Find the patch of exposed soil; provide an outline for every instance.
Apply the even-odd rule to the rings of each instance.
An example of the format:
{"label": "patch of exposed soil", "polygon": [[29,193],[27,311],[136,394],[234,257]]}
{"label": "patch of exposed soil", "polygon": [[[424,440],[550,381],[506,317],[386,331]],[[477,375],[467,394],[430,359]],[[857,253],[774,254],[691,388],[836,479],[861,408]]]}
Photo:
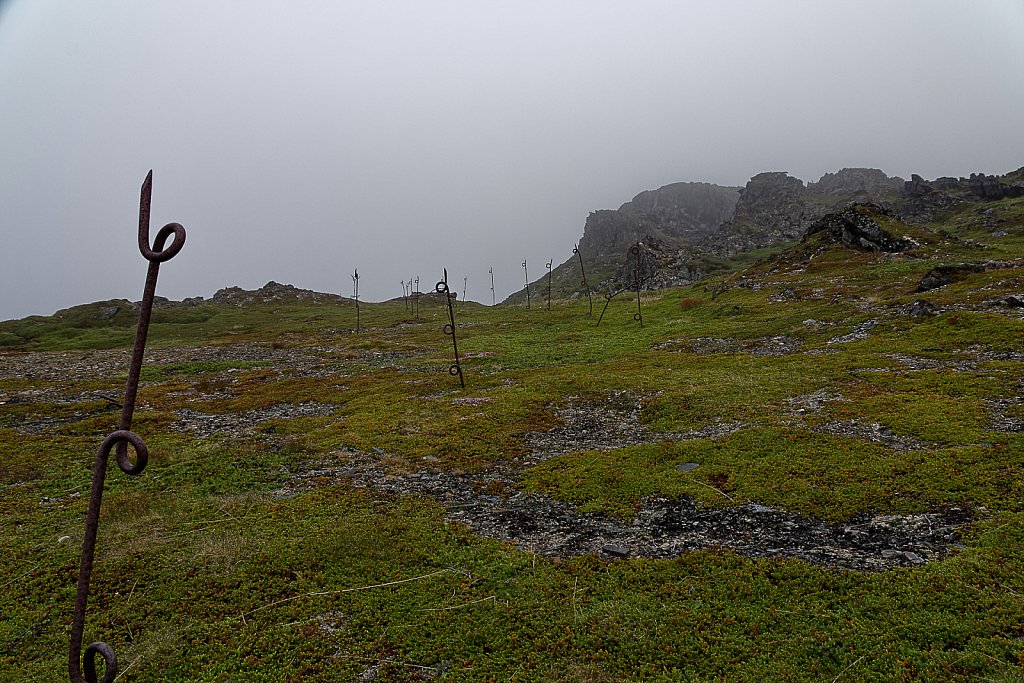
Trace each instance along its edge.
{"label": "patch of exposed soil", "polygon": [[176,412],[180,419],[173,424],[171,428],[189,432],[201,438],[218,437],[231,437],[254,432],[259,429],[260,424],[271,420],[321,416],[329,415],[337,409],[338,405],[313,402],[305,402],[297,404],[282,403],[266,408],[250,410],[240,413],[206,414],[190,409],[181,409]]}
{"label": "patch of exposed soil", "polygon": [[[475,472],[458,472],[432,467],[431,462],[411,463],[383,452],[341,451],[335,461],[297,473],[275,496],[289,497],[320,485],[349,481],[353,486],[395,496],[418,495],[429,497],[444,506],[448,519],[464,524],[482,536],[509,542],[524,550],[556,558],[595,554],[608,558],[669,558],[700,549],[728,549],[750,557],[795,558],[827,567],[878,571],[928,562],[945,557],[958,542],[958,528],[972,518],[968,510],[957,508],[917,515],[862,515],[837,525],[753,503],[717,508],[700,506],[688,498],[670,499],[654,495],[645,499],[630,522],[586,512],[544,494],[521,489],[520,478],[524,469],[558,454],[582,450],[618,448],[652,439],[717,438],[741,427],[729,424],[689,434],[653,434],[640,427],[637,398],[624,394],[610,397],[605,406],[572,405],[559,412],[564,424],[549,431],[527,435],[531,454]],[[834,400],[822,394],[806,401]]]}
{"label": "patch of exposed soil", "polygon": [[651,349],[673,351],[686,351],[698,354],[750,353],[756,356],[778,356],[798,353],[803,350],[803,341],[794,337],[782,336],[775,336],[746,340],[739,340],[730,337],[726,338],[700,337],[691,339],[687,338],[672,339],[653,345]]}

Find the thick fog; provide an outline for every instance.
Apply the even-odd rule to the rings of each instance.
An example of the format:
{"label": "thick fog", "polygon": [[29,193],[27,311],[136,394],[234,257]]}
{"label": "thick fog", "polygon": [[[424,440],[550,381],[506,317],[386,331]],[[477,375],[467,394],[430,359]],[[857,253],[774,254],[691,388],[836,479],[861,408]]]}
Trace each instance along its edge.
{"label": "thick fog", "polygon": [[617,207],[640,191],[682,180],[739,185],[760,171],[785,170],[807,181],[845,166],[871,166],[903,177],[1003,173],[1024,165],[1024,3],[1017,0],[720,1],[311,2],[101,1],[12,0],[0,8],[0,320],[44,313],[104,298],[140,298],[146,265],[136,246],[139,188],[148,170],[154,170],[153,229],[174,220],[189,231],[184,251],[162,268],[157,294],[180,300],[236,284],[251,290],[270,280],[350,295],[352,270],[358,266],[363,299],[380,300],[402,295],[400,281],[419,276],[425,290],[448,268],[455,290],[468,278],[468,298],[491,303],[488,269],[493,267],[498,301],[523,285],[521,261],[529,259],[532,278],[568,257],[590,210]]}

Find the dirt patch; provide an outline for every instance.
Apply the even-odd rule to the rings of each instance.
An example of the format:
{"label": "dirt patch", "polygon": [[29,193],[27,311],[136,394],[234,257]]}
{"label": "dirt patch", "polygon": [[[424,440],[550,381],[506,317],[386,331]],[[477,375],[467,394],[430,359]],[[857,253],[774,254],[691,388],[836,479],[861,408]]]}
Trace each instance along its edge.
{"label": "dirt patch", "polygon": [[[334,460],[298,473],[274,496],[292,497],[306,490],[343,481],[390,496],[423,495],[443,505],[450,520],[464,524],[481,536],[509,542],[524,550],[555,558],[594,554],[609,558],[670,558],[699,549],[726,549],[751,557],[795,558],[826,567],[876,571],[921,564],[947,556],[958,542],[958,528],[972,518],[967,509],[955,508],[916,515],[861,515],[838,525],[754,503],[715,508],[701,506],[687,497],[671,499],[654,495],[642,500],[632,520],[625,521],[583,511],[543,494],[522,489],[520,482],[523,470],[557,455],[583,450],[607,449],[666,440],[720,438],[743,425],[720,425],[686,434],[659,434],[645,430],[639,423],[639,399],[624,392],[610,396],[604,405],[572,404],[558,413],[564,424],[549,431],[527,435],[530,454],[470,473],[442,469],[430,458],[396,467],[397,458],[382,451],[368,452],[347,449],[336,453]],[[836,398],[824,391],[795,400],[794,404],[817,405]],[[867,438],[882,431],[870,428]],[[892,445],[909,446],[896,438]]]}
{"label": "dirt patch", "polygon": [[313,402],[295,404],[278,404],[267,408],[251,410],[240,413],[208,414],[189,409],[181,409],[175,412],[180,419],[171,425],[173,429],[191,433],[201,438],[232,436],[250,433],[258,430],[260,424],[272,420],[324,416],[329,415],[337,409],[338,405]]}

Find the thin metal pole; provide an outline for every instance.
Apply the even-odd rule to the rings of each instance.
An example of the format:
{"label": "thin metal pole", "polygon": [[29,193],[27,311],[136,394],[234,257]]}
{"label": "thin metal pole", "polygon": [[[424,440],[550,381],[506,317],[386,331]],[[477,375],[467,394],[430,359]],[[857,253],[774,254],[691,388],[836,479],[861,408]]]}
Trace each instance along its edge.
{"label": "thin metal pole", "polygon": [[574,244],[573,252],[578,258],[581,270],[582,278],[582,283],[586,291],[588,298],[589,308],[588,315],[592,317],[593,305],[591,291],[588,284],[584,267],[582,255],[579,250],[578,244]]}
{"label": "thin metal pole", "polygon": [[437,283],[435,291],[446,296],[449,321],[444,327],[444,333],[451,336],[452,340],[455,360],[454,364],[450,366],[449,371],[450,375],[458,375],[461,387],[465,387],[464,377],[461,367],[459,354],[457,346],[456,329],[452,299],[447,280],[447,270],[444,268],[444,273],[443,280]]}
{"label": "thin metal pole", "polygon": [[351,277],[353,282],[353,296],[355,304],[356,316],[356,333],[359,333],[360,329],[360,316],[359,293],[359,277],[357,267]]}
{"label": "thin metal pole", "polygon": [[529,281],[527,265],[527,260],[524,259],[522,265],[524,269],[524,273],[526,282],[525,289],[526,287],[527,303],[527,308],[530,309],[530,296]]}
{"label": "thin metal pole", "polygon": [[630,249],[630,253],[634,255],[636,259],[634,273],[636,290],[637,312],[634,316],[634,320],[638,321],[642,329],[643,327],[643,321],[640,292],[641,288],[640,266],[641,252],[641,245],[639,241]]}
{"label": "thin metal pole", "polygon": [[[104,642],[93,642],[82,652],[84,627],[106,469],[110,452],[116,449],[116,459],[120,469],[128,475],[140,475],[148,463],[148,450],[142,438],[130,431],[136,399],[148,329],[151,319],[159,268],[159,264],[174,257],[184,245],[186,234],[181,224],[169,223],[160,229],[151,248],[149,241],[152,186],[152,170],[142,184],[138,240],[140,252],[149,263],[122,408],[118,429],[108,434],[100,446],[93,464],[91,489],[82,550],[69,648],[68,671],[72,683],[97,683],[96,655],[103,657],[105,668],[102,683],[111,683],[117,676],[117,661],[113,649]],[[128,458],[128,444],[135,450],[135,463]],[[165,248],[168,238],[173,237],[171,244]]]}
{"label": "thin metal pole", "polygon": [[495,293],[494,278],[493,271],[493,267],[489,268],[489,272],[491,280],[491,287],[490,287],[492,294],[492,306],[496,305]]}
{"label": "thin metal pole", "polygon": [[552,270],[553,260],[549,260],[546,265],[548,273],[547,301],[547,310],[550,310],[551,306],[552,280]]}

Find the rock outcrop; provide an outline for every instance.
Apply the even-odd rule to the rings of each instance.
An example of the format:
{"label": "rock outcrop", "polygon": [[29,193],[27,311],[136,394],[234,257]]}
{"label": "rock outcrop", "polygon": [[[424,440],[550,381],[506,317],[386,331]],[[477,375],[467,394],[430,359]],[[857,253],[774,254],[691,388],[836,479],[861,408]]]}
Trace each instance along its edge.
{"label": "rock outcrop", "polygon": [[734,212],[739,196],[739,189],[704,183],[676,183],[654,190],[642,192],[616,210],[603,210],[592,212],[588,217],[579,246],[585,256],[619,252],[640,240],[653,237],[665,243],[695,246],[705,243]]}
{"label": "rock outcrop", "polygon": [[905,180],[898,177],[890,177],[879,169],[865,168],[844,168],[835,173],[826,173],[816,182],[809,182],[806,189],[813,193],[838,196],[844,199],[853,198],[860,199],[873,198],[898,192],[903,188]]}
{"label": "rock outcrop", "polygon": [[706,246],[714,253],[725,256],[799,238],[803,235],[807,227],[825,213],[824,209],[811,203],[808,199],[808,191],[801,180],[781,171],[762,173],[754,176],[740,192],[740,198],[733,217],[713,235]]}
{"label": "rock outcrop", "polygon": [[254,304],[281,301],[307,301],[311,302],[332,301],[338,302],[351,301],[350,299],[334,294],[318,292],[297,288],[289,284],[282,284],[271,281],[257,290],[245,290],[239,287],[230,287],[219,290],[209,299],[210,303],[240,307]]}
{"label": "rock outcrop", "polygon": [[893,217],[890,212],[876,205],[870,204],[858,204],[846,208],[840,211],[828,214],[810,226],[804,236],[804,240],[815,234],[823,233],[828,240],[861,250],[876,252],[894,253],[904,251],[915,246],[914,242],[906,238],[890,234],[884,230],[880,224],[872,218],[872,214]]}

